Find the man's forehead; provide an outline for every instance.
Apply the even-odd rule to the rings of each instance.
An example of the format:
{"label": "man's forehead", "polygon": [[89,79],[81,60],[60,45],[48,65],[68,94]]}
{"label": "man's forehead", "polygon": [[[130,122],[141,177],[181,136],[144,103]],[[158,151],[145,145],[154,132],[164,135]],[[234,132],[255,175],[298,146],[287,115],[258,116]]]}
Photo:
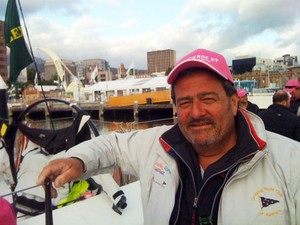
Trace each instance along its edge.
{"label": "man's forehead", "polygon": [[174,85],[176,85],[176,83],[181,81],[182,80],[210,80],[210,82],[215,83],[213,82],[218,82],[220,83],[221,81],[217,75],[212,71],[205,69],[198,69],[200,70],[196,70],[190,71],[182,76],[178,77]]}

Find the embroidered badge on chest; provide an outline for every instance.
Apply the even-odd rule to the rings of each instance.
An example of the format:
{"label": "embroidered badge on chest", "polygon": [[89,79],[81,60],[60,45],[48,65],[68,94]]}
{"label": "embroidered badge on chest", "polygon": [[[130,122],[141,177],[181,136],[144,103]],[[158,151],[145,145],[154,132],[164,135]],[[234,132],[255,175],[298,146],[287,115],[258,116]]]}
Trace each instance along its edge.
{"label": "embroidered badge on chest", "polygon": [[252,196],[252,200],[257,202],[258,207],[258,213],[263,216],[271,217],[282,213],[283,211],[283,207],[282,203],[283,199],[283,193],[279,190],[275,188],[267,187],[261,189],[256,191],[254,195]]}
{"label": "embroidered badge on chest", "polygon": [[165,173],[171,174],[171,172],[169,168],[165,165],[159,162],[156,162],[154,166],[155,166],[155,171],[161,174],[161,175],[165,175]]}

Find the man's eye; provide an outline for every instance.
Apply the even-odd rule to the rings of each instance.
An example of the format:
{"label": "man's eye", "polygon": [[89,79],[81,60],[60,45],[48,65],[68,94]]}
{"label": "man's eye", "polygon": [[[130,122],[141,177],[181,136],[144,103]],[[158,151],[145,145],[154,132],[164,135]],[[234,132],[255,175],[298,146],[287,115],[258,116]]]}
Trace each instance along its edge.
{"label": "man's eye", "polygon": [[190,104],[190,102],[188,101],[181,101],[183,102],[179,102],[178,106],[182,108],[188,107]]}
{"label": "man's eye", "polygon": [[205,98],[201,100],[204,102],[207,103],[212,103],[216,101],[215,98]]}

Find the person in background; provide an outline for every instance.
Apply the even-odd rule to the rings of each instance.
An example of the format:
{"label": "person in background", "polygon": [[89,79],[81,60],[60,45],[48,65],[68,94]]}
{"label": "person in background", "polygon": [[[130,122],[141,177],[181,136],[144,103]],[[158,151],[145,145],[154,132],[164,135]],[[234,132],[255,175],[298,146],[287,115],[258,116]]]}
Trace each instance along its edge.
{"label": "person in background", "polygon": [[291,95],[290,102],[290,108],[289,106],[290,111],[298,116],[300,116],[300,85],[298,80],[290,80],[286,83],[285,90],[285,91],[289,93]]}
{"label": "person in background", "polygon": [[[140,181],[144,221],[144,225],[192,225],[206,225],[275,224],[286,224],[293,225],[300,224],[300,153],[300,143],[265,130],[263,122],[258,116],[238,106],[238,98],[231,73],[224,57],[216,52],[203,49],[197,49],[179,60],[166,79],[171,86],[171,95],[176,107],[178,115],[178,123],[172,126],[163,126],[123,133],[112,133],[99,136],[75,146],[67,151],[64,158],[51,161],[40,174],[37,184],[43,184],[48,176],[53,182],[55,187],[59,187],[69,181],[88,177],[102,172],[110,167],[120,166],[123,173],[135,175]],[[56,197],[56,190],[52,188],[52,196]]]}
{"label": "person in background", "polygon": [[237,92],[239,99],[239,103],[240,107],[241,107],[248,110],[248,111],[252,112],[256,114],[258,114],[259,110],[260,110],[258,106],[259,105],[257,105],[253,103],[248,100],[248,92],[244,89],[238,89]]}
{"label": "person in background", "polygon": [[283,90],[281,90],[274,93],[273,98],[273,104],[269,106],[267,110],[260,111],[258,115],[261,117],[264,122],[266,129],[268,130],[285,136],[300,142],[300,117],[296,116],[296,115],[289,111],[290,99],[288,93]]}

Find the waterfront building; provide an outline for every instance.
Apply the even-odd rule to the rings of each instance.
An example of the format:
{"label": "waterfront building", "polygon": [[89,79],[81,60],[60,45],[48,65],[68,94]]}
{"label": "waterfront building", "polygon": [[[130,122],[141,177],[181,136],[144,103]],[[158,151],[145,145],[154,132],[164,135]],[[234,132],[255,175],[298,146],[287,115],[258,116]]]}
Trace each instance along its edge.
{"label": "waterfront building", "polygon": [[7,62],[7,50],[5,45],[4,32],[4,22],[2,21],[0,21],[0,74],[5,82],[6,81],[8,80]]}
{"label": "waterfront building", "polygon": [[296,79],[300,77],[299,69],[298,65],[297,56],[291,56],[287,54],[281,57],[275,58],[275,60],[268,59],[264,59],[253,56],[242,56],[238,57],[232,61],[232,71],[233,75],[236,80],[256,80],[258,83],[258,88],[262,88],[283,87],[289,79]]}
{"label": "waterfront building", "polygon": [[176,51],[174,50],[168,49],[166,50],[159,50],[155,51],[147,52],[147,60],[148,74],[150,75],[153,73],[158,73],[167,71],[168,68],[173,68],[176,62]]}
{"label": "waterfront building", "polygon": [[281,57],[275,58],[274,63],[276,65],[290,67],[294,67],[298,66],[298,61],[297,56],[291,56],[290,54],[286,54]]}
{"label": "waterfront building", "polygon": [[[44,67],[45,72],[44,75],[44,79],[47,80],[58,80],[58,73],[55,65],[52,59],[50,60],[46,60]],[[64,79],[65,79],[67,84],[69,84],[71,81],[71,75],[73,74],[74,75],[76,76],[76,67],[75,63],[70,60],[61,60],[61,62],[65,65],[72,74],[65,70],[65,75]]]}
{"label": "waterfront building", "polygon": [[88,74],[90,75],[93,70],[97,67],[98,73],[97,78],[97,82],[104,81],[112,80],[112,74],[110,70],[110,66],[107,60],[97,58],[95,59],[86,59],[79,62],[77,62],[77,73],[79,77],[84,77],[85,79],[85,83],[88,83],[90,79],[88,76]]}
{"label": "waterfront building", "polygon": [[123,63],[121,63],[120,67],[118,69],[118,78],[123,79],[126,77],[126,69]]}
{"label": "waterfront building", "polygon": [[263,70],[272,66],[273,63],[271,59],[265,59],[253,56],[238,56],[240,57],[236,57],[236,59],[232,60],[232,73],[235,74],[242,74],[248,72],[252,72],[253,69],[256,65],[257,69],[259,66]]}

